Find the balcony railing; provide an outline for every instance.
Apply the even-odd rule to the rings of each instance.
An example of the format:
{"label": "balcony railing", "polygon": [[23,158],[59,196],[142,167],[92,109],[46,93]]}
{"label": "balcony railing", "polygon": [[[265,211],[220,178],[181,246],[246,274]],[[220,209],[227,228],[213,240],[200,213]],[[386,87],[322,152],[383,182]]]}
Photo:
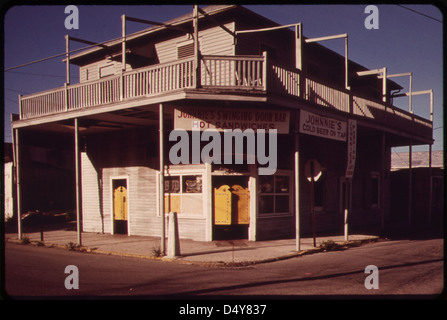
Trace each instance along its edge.
{"label": "balcony railing", "polygon": [[193,58],[178,60],[174,62],[141,68],[97,80],[66,86],[30,95],[24,96],[19,99],[20,109],[20,119],[27,119],[74,110],[94,107],[102,105],[130,101],[137,98],[148,97],[180,90],[196,87],[196,81],[204,89],[217,88],[233,91],[242,90],[255,93],[260,92],[300,99],[317,105],[362,117],[373,119],[381,123],[408,130],[408,122],[413,123],[413,130],[426,136],[431,134],[432,122],[400,109],[381,101],[376,101],[355,95],[349,90],[341,89],[319,82],[301,74],[299,70],[274,63],[270,63],[265,56],[203,56],[200,60],[199,81],[196,77]]}

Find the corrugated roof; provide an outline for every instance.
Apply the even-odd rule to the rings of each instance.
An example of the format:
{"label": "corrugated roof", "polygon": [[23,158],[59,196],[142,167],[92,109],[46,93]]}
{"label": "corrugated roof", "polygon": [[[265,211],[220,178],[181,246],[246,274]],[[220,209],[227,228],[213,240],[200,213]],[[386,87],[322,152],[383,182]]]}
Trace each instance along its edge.
{"label": "corrugated roof", "polygon": [[[409,167],[409,152],[392,152],[391,163],[391,169],[392,171],[401,169],[405,169]],[[429,155],[428,151],[422,151],[420,152],[412,152],[412,168],[425,167],[429,167]],[[443,150],[438,150],[436,151],[432,151],[432,168],[444,168],[443,161]]]}

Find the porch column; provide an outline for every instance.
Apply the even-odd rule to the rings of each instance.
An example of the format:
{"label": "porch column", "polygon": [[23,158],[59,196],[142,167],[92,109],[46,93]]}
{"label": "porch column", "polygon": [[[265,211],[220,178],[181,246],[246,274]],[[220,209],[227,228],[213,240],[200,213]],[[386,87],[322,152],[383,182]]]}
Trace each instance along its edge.
{"label": "porch column", "polygon": [[20,163],[19,158],[20,160],[19,145],[19,134],[18,129],[15,129],[11,132],[13,133],[12,137],[13,147],[13,158],[14,162],[13,163],[15,168],[16,186],[16,201],[17,219],[18,235],[18,239],[22,241],[22,235],[21,212],[21,199],[20,176]]}
{"label": "porch column", "polygon": [[81,195],[80,172],[80,164],[79,141],[79,133],[78,120],[76,117],[74,120],[74,130],[75,142],[74,140],[75,148],[75,174],[76,196],[76,206],[77,228],[77,242],[80,247],[82,245],[81,232],[82,228],[81,221]]}
{"label": "porch column", "polygon": [[126,71],[126,16],[124,15],[121,16],[122,24],[122,64],[122,71]]}
{"label": "porch column", "polygon": [[303,42],[302,35],[302,25],[303,24],[299,23],[295,25],[295,68],[300,70],[301,72],[302,68],[302,46]]}
{"label": "porch column", "polygon": [[409,230],[411,228],[412,220],[412,141],[410,141],[409,150],[409,172],[408,191],[408,226]]}
{"label": "porch column", "polygon": [[194,87],[198,89],[201,85],[200,57],[199,59],[200,51],[199,47],[198,22],[198,5],[194,5],[193,8],[193,17],[194,39],[194,76],[195,80]]}
{"label": "porch column", "polygon": [[300,178],[299,169],[299,134],[297,130],[295,133],[295,144],[294,159],[295,181],[294,180],[295,187],[295,224],[296,228],[295,232],[296,242],[296,251],[300,251],[300,212],[299,195],[300,191],[299,182]]}
{"label": "porch column", "polygon": [[70,63],[69,46],[69,35],[65,35],[66,49],[66,83],[67,85],[70,84]]}
{"label": "porch column", "polygon": [[385,176],[385,134],[386,133],[382,132],[381,154],[381,163],[380,184],[380,192],[379,196],[380,214],[380,228],[382,232],[384,231],[385,227],[385,218],[384,201],[384,197],[385,193],[384,190],[385,182],[384,184]]}
{"label": "porch column", "polygon": [[161,253],[164,257],[166,255],[165,240],[165,210],[164,187],[164,136],[163,132],[164,128],[163,121],[163,104],[159,104],[159,165],[160,169],[159,188],[159,201],[160,205],[159,208],[160,212],[159,213],[161,217]]}
{"label": "porch column", "polygon": [[432,144],[429,144],[429,177],[428,181],[429,185],[429,190],[428,209],[428,222],[429,226],[431,226],[432,212],[432,191],[433,193],[432,186]]}
{"label": "porch column", "polygon": [[206,241],[212,241],[213,235],[213,218],[212,197],[213,193],[212,184],[212,164],[209,162],[205,162],[205,177],[203,182],[204,186],[203,191],[203,195],[206,209],[205,210],[206,219],[205,238]]}
{"label": "porch column", "polygon": [[258,181],[258,169],[254,164],[249,166],[250,170],[249,187],[249,192],[250,196],[249,201],[249,206],[250,210],[249,215],[249,228],[248,233],[249,241],[257,241],[257,223],[258,201],[257,191]]}

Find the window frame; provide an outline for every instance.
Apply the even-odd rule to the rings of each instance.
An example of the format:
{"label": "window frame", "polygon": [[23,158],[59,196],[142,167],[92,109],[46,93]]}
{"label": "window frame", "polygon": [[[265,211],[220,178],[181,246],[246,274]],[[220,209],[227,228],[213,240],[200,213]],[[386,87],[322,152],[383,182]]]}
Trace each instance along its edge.
{"label": "window frame", "polygon": [[[277,170],[274,175],[270,175],[273,179],[273,192],[261,192],[260,180],[262,176],[258,176],[257,189],[257,217],[262,218],[281,217],[293,215],[294,207],[293,201],[294,191],[294,184],[293,171]],[[262,196],[273,196],[273,212],[260,212],[260,201]],[[276,192],[276,177],[283,176],[288,177],[288,192],[286,193]],[[288,212],[283,211],[281,212],[276,212],[276,203],[277,197],[288,197]]]}

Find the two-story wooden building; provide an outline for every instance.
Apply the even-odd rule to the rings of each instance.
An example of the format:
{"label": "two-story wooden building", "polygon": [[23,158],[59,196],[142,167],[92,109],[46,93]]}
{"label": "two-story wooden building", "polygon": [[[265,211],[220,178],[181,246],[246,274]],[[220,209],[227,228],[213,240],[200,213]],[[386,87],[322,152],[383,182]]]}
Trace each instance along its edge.
{"label": "two-story wooden building", "polygon": [[[125,233],[129,235],[161,236],[166,222],[163,212],[177,211],[180,237],[204,241],[226,238],[242,238],[253,240],[280,238],[325,231],[343,232],[347,221],[350,228],[369,226],[385,227],[389,215],[391,147],[433,143],[431,121],[391,105],[393,92],[403,88],[387,78],[386,69],[370,70],[323,46],[320,39],[308,39],[302,35],[303,24],[282,26],[241,6],[194,7],[191,13],[165,23],[158,23],[123,16],[123,37],[93,46],[79,53],[71,54],[68,48],[65,63],[79,66],[80,82],[38,93],[20,97],[20,114],[12,120],[19,180],[27,178],[20,175],[20,145],[31,139],[65,148],[71,144],[75,159],[77,207],[79,226],[83,232]],[[274,174],[260,174],[260,169],[266,167],[266,162],[247,151],[250,143],[256,143],[259,150],[260,137],[255,135],[255,141],[245,143],[240,163],[235,158],[242,153],[234,145],[230,152],[222,147],[213,159],[222,159],[229,154],[233,162],[207,161],[200,157],[209,140],[193,140],[208,128],[215,128],[224,141],[224,129],[251,129],[256,134],[266,128],[268,136],[276,130],[275,142],[267,147],[275,166]],[[179,140],[170,135],[176,130],[186,130],[191,148],[186,162],[176,163],[171,154]],[[126,34],[125,25],[133,21],[154,24],[149,28],[133,34]],[[345,39],[347,48],[347,34],[333,38]],[[199,148],[192,142],[199,141]]]}

